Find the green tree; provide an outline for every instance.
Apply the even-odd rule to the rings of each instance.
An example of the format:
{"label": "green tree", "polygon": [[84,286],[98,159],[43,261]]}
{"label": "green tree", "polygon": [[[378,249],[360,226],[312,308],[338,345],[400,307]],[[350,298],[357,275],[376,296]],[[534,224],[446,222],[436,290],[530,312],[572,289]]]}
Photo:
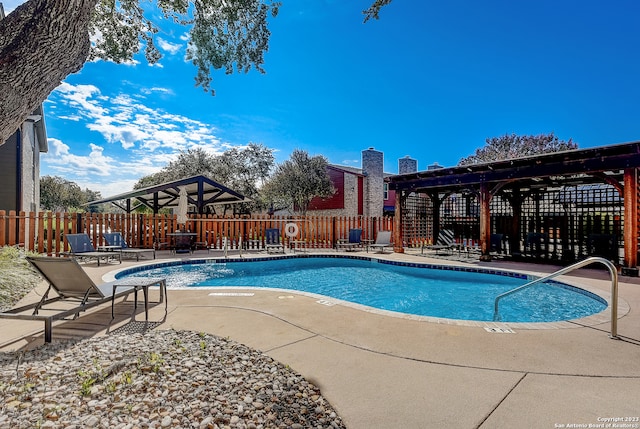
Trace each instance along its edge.
{"label": "green tree", "polygon": [[180,151],[176,159],[170,162],[158,172],[141,178],[134,186],[134,189],[139,189],[163,183],[198,175],[210,176],[214,168],[215,156],[208,153],[201,147],[196,149],[189,149],[185,151]]}
{"label": "green tree", "polygon": [[[135,184],[134,189],[138,189],[154,185],[197,175],[203,175],[249,198],[253,202],[233,205],[234,212],[248,212],[260,209],[259,188],[264,182],[274,167],[275,158],[272,150],[260,144],[250,143],[245,148],[233,148],[218,155],[212,155],[201,149],[190,149],[179,154],[176,160],[172,161],[159,172],[142,178]],[[225,212],[230,208],[225,207]]]}
{"label": "green tree", "polygon": [[84,211],[83,204],[102,198],[99,192],[86,189],[83,191],[75,182],[70,181],[58,176],[43,176],[40,180],[40,205],[41,209],[59,212],[60,211]]}
{"label": "green tree", "polygon": [[[84,197],[84,201],[89,202],[98,200],[102,199],[102,194],[98,191],[93,191],[87,188],[83,191]],[[85,207],[85,211],[93,213],[104,213],[108,207],[104,204],[99,205],[94,205]]]}
{"label": "green tree", "polygon": [[464,158],[459,161],[458,165],[466,165],[484,163],[529,156],[545,153],[578,149],[578,145],[571,140],[565,141],[561,140],[552,132],[548,134],[544,134],[527,136],[521,136],[514,134],[491,138],[487,138],[485,146],[476,150],[474,154]]}
{"label": "green tree", "polygon": [[[4,19],[0,19],[0,145],[4,142],[66,76],[80,70],[87,59],[104,59],[120,63],[130,61],[142,48],[149,63],[156,63],[162,57],[153,40],[159,31],[158,14],[144,9],[142,0],[27,0]],[[196,84],[213,94],[211,71],[222,69],[228,74],[237,71],[247,72],[253,68],[263,73],[264,54],[268,49],[269,38],[268,19],[277,15],[281,2],[274,0],[152,0],[151,4],[159,9],[163,18],[188,26],[190,30],[187,57],[197,69]],[[377,18],[379,9],[390,0],[376,1],[364,16]]]}
{"label": "green tree", "polygon": [[313,198],[318,197],[324,198],[332,196],[335,191],[327,171],[328,162],[326,158],[322,156],[309,157],[306,151],[294,150],[289,159],[285,161],[277,167],[275,172],[263,187],[263,198],[272,206],[281,209],[287,209],[291,212],[295,212],[305,215]]}
{"label": "green tree", "polygon": [[275,166],[275,158],[273,154],[273,150],[261,145],[250,143],[246,148],[234,148],[224,152],[220,157],[216,158],[213,171],[213,177],[225,177],[229,187],[240,192],[244,195],[250,198],[257,198],[259,193],[259,187],[263,185]]}
{"label": "green tree", "polygon": [[371,19],[379,19],[379,13],[382,8],[392,2],[392,0],[375,0],[373,4],[367,9],[362,12],[365,16],[364,22],[366,22]]}

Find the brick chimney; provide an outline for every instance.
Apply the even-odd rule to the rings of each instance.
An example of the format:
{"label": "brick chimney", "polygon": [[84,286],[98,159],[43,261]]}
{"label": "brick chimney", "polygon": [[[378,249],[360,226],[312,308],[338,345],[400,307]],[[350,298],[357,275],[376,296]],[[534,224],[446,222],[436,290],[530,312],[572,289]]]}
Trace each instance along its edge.
{"label": "brick chimney", "polygon": [[382,152],[375,150],[372,146],[366,150],[362,151],[362,170],[365,177],[364,184],[364,203],[363,212],[364,216],[382,217],[383,213],[384,197],[383,177],[383,171],[384,157]]}

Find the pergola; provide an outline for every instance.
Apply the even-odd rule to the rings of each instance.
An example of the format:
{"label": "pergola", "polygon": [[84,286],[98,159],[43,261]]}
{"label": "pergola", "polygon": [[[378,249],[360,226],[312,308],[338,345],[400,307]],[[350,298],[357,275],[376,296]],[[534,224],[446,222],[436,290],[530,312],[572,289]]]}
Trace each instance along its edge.
{"label": "pergola", "polygon": [[406,200],[409,195],[422,194],[427,195],[433,204],[433,230],[436,237],[440,226],[440,207],[445,197],[457,191],[476,194],[479,202],[479,240],[482,260],[490,260],[491,213],[490,202],[497,194],[508,200],[512,211],[512,230],[518,232],[522,227],[520,220],[522,201],[530,193],[539,190],[589,184],[608,184],[615,188],[624,201],[623,217],[624,267],[636,271],[638,243],[638,168],[640,164],[640,142],[635,142],[594,148],[552,153],[488,163],[437,169],[393,176],[389,178],[390,188],[396,191],[394,235],[395,252],[403,252],[403,219]]}
{"label": "pergola", "polygon": [[149,207],[156,215],[161,208],[172,207],[178,207],[180,188],[184,188],[187,193],[189,205],[195,206],[197,214],[204,214],[207,205],[239,203],[248,201],[244,196],[204,176],[199,175],[131,191],[103,199],[90,202],[85,205],[96,205],[106,203],[110,203],[129,213],[141,206]]}

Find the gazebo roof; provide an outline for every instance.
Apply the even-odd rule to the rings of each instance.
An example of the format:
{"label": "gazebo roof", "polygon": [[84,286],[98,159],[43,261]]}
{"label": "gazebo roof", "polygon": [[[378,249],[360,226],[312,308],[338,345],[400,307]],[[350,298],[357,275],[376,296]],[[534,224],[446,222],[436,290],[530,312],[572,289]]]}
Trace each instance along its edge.
{"label": "gazebo roof", "polygon": [[[149,207],[156,213],[162,208],[178,206],[180,187],[186,188],[189,205],[195,206],[198,213],[202,214],[207,205],[229,204],[245,202],[249,200],[239,193],[216,182],[204,176],[199,175],[131,191],[106,198],[90,202],[84,205],[94,205],[106,203],[112,203],[129,213],[142,205]],[[136,201],[135,205],[130,204],[132,200]]]}

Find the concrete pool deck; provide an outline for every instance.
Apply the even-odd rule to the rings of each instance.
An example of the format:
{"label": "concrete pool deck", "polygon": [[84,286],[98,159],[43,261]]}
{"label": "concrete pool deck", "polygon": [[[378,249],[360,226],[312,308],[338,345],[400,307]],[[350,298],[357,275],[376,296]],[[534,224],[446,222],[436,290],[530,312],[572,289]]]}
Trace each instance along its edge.
{"label": "concrete pool deck", "polygon": [[[165,321],[156,328],[201,331],[232,339],[259,350],[299,372],[319,387],[349,428],[479,428],[640,427],[640,285],[640,278],[620,277],[619,294],[621,304],[618,322],[618,340],[609,339],[610,322],[607,318],[573,322],[558,326],[548,325],[543,329],[517,324],[500,325],[498,329],[443,321],[437,322],[390,316],[288,291],[234,290],[168,290],[168,314]],[[114,325],[107,329],[111,308],[107,306],[73,321],[55,323],[53,331],[54,339],[103,335],[111,330],[130,325],[129,307],[122,306]],[[42,323],[0,320],[0,349],[9,350],[42,343]],[[605,270],[583,269],[561,279],[608,297],[610,289],[608,274]],[[551,272],[558,267],[497,261],[483,264],[470,260],[469,264],[538,274]],[[368,254],[363,252],[354,254],[417,262],[441,264],[464,264],[408,254]],[[126,261],[119,265],[83,264],[85,269],[97,283],[110,271],[138,264]],[[150,311],[150,321],[162,320],[165,305],[153,305]],[[196,258],[218,256],[197,251]],[[142,320],[144,310],[139,306],[136,320]]]}

